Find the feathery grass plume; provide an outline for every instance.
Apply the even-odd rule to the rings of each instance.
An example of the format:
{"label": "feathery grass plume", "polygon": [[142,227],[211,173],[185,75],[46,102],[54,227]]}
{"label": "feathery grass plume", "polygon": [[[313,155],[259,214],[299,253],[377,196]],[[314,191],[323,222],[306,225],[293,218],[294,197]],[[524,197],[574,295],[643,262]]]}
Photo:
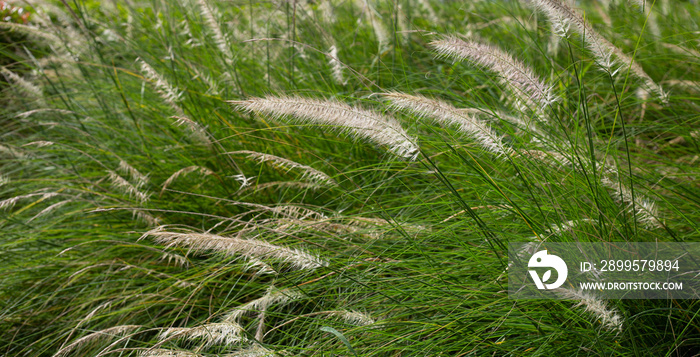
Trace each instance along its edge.
{"label": "feathery grass plume", "polygon": [[155,348],[157,349],[149,349],[142,352],[139,356],[142,357],[202,357],[202,355],[188,351],[175,350],[165,349]]}
{"label": "feathery grass plume", "polygon": [[194,137],[202,143],[208,146],[212,145],[210,138],[211,135],[207,132],[205,128],[198,123],[184,116],[172,116],[171,119],[177,119],[174,123],[175,126],[184,126],[188,128],[192,132]]}
{"label": "feathery grass plume", "polygon": [[261,275],[276,274],[277,272],[271,266],[264,262],[258,259],[251,257],[247,257],[247,261],[243,268],[244,271],[251,271],[251,270],[255,271],[255,275]]}
{"label": "feathery grass plume", "polygon": [[27,154],[9,146],[5,146],[0,144],[0,154],[4,153],[14,158],[19,159],[23,159],[27,157]]}
{"label": "feathery grass plume", "polygon": [[608,308],[606,302],[598,298],[591,293],[581,290],[577,290],[566,288],[561,288],[554,290],[558,295],[566,299],[572,299],[580,301],[574,306],[580,306],[584,308],[584,311],[589,312],[597,318],[605,329],[609,331],[618,331],[616,332],[622,331],[623,319],[615,308]]}
{"label": "feathery grass plume", "polygon": [[257,259],[273,259],[282,261],[297,269],[306,270],[313,270],[320,267],[329,265],[328,263],[315,255],[299,249],[293,249],[275,245],[260,240],[252,239],[244,239],[236,237],[227,237],[206,233],[184,233],[163,231],[164,226],[160,226],[143,234],[142,238],[148,236],[153,237],[154,241],[158,243],[164,244],[169,247],[174,246],[184,246],[196,251],[209,250],[225,253],[231,255],[241,254],[245,257],[251,257]]}
{"label": "feathery grass plume", "polygon": [[247,337],[243,336],[244,330],[241,326],[236,323],[228,322],[220,323],[209,323],[189,328],[169,328],[160,334],[158,338],[162,341],[174,339],[184,339],[192,340],[201,338],[205,340],[205,346],[218,345],[216,344],[234,345],[247,341]]}
{"label": "feathery grass plume", "polygon": [[391,101],[391,107],[397,109],[406,110],[421,118],[429,118],[443,125],[454,125],[458,127],[460,131],[467,134],[473,138],[485,149],[499,155],[509,155],[514,151],[502,143],[501,137],[495,134],[488,124],[480,121],[473,116],[466,114],[455,107],[445,102],[420,96],[411,95],[395,92],[380,94]]}
{"label": "feathery grass plume", "polygon": [[120,159],[119,165],[117,171],[118,172],[130,176],[131,180],[136,182],[136,187],[139,188],[146,184],[148,181],[148,175],[143,175],[136,169],[123,160]]}
{"label": "feathery grass plume", "polygon": [[500,81],[517,97],[516,104],[521,109],[529,109],[533,111],[541,111],[556,101],[556,96],[552,93],[551,86],[547,85],[537,76],[533,70],[522,62],[515,59],[508,53],[494,46],[470,40],[466,41],[454,36],[444,36],[440,39],[429,43],[437,52],[439,56],[452,58],[458,60],[468,60],[500,75]]}
{"label": "feathery grass plume", "polygon": [[181,117],[185,117],[184,111],[177,104],[181,99],[182,93],[172,86],[152,67],[142,59],[138,58],[136,61],[142,66],[140,68],[142,73],[146,78],[154,87],[164,101],[171,106],[172,109]]}
{"label": "feathery grass plume", "polygon": [[108,178],[111,183],[113,188],[118,189],[127,194],[131,197],[137,198],[141,203],[148,201],[150,194],[143,192],[137,187],[132,184],[128,181],[115,172],[111,170],[107,170]]}
{"label": "feathery grass plume", "polygon": [[646,18],[646,26],[651,34],[658,38],[662,35],[658,24],[656,13],[652,11],[652,6],[645,1],[647,0],[634,0],[633,3],[636,3]]}
{"label": "feathery grass plume", "polygon": [[329,314],[329,316],[339,318],[346,323],[357,326],[365,326],[374,324],[377,321],[370,316],[364,313],[355,311],[342,310],[344,311],[334,311]]}
{"label": "feathery grass plume", "polygon": [[668,95],[664,92],[663,88],[649,77],[639,64],[630,57],[625,54],[621,50],[599,34],[585,21],[583,17],[570,7],[558,0],[535,0],[529,1],[521,0],[530,3],[536,8],[543,12],[560,29],[556,32],[563,37],[567,37],[570,27],[583,36],[584,42],[593,53],[597,60],[598,65],[613,75],[619,70],[615,68],[615,61],[612,56],[617,58],[621,68],[630,68],[632,74],[643,82],[646,90],[652,92],[664,102],[668,102]]}
{"label": "feathery grass plume", "polygon": [[60,39],[52,33],[46,32],[36,27],[27,25],[19,24],[11,22],[0,21],[0,29],[11,31],[16,31],[22,34],[34,39],[42,42],[48,45],[62,43],[61,39]]}
{"label": "feathery grass plume", "polygon": [[257,176],[246,176],[243,174],[236,174],[238,175],[229,176],[239,182],[241,185],[238,190],[239,191],[251,186],[253,179]]}
{"label": "feathery grass plume", "polygon": [[392,221],[381,218],[355,216],[353,217],[342,217],[341,220],[347,221],[347,226],[370,230],[368,234],[371,238],[377,238],[384,233],[388,232],[395,229],[400,229],[408,233],[415,234],[431,229],[423,225]]}
{"label": "feathery grass plume", "polygon": [[337,47],[334,45],[330,47],[328,54],[330,58],[328,63],[331,67],[333,77],[336,83],[343,86],[347,84],[347,80],[345,77],[343,70],[343,66],[338,57],[338,52]]}
{"label": "feathery grass plume", "polygon": [[12,207],[20,200],[31,197],[42,196],[40,199],[42,201],[55,196],[59,194],[56,192],[37,192],[13,197],[0,201],[0,209],[8,209]]}
{"label": "feathery grass plume", "polygon": [[198,172],[202,175],[214,175],[214,172],[207,168],[200,166],[193,165],[195,166],[189,166],[181,169],[172,174],[163,184],[160,194],[161,196],[168,186],[169,186],[182,175],[186,175],[193,172]]}
{"label": "feathery grass plume", "polygon": [[219,83],[210,75],[206,74],[202,72],[195,66],[191,66],[190,69],[194,72],[195,76],[191,78],[193,80],[200,79],[206,84],[208,88],[206,94],[216,95],[220,95]]}
{"label": "feathery grass plume", "polygon": [[350,106],[344,103],[333,100],[321,100],[287,96],[277,97],[270,96],[265,98],[253,98],[243,101],[228,101],[241,109],[250,112],[267,115],[275,119],[282,119],[290,116],[294,122],[331,126],[341,131],[348,132],[378,144],[386,146],[394,154],[406,158],[415,159],[419,150],[415,138],[409,136],[394,118],[386,117],[372,111]]}
{"label": "feathery grass plume", "polygon": [[22,145],[22,147],[31,146],[35,146],[39,148],[49,146],[54,145],[54,142],[48,141],[34,141]]}
{"label": "feathery grass plume", "polygon": [[[111,307],[113,302],[111,300],[105,302],[101,304],[96,307],[91,311],[76,324],[66,338],[64,342],[58,350],[64,349],[63,348],[80,326],[86,322],[91,320],[95,315],[99,311]],[[71,247],[66,249],[59,253],[60,255],[75,247]]]}
{"label": "feathery grass plume", "polygon": [[310,219],[327,219],[328,217],[321,213],[304,207],[291,205],[284,205],[280,206],[272,207],[272,211],[275,213],[283,216],[301,220]]}
{"label": "feathery grass plume", "polygon": [[222,321],[235,323],[239,323],[242,316],[250,313],[254,313],[262,311],[267,311],[269,307],[274,304],[279,305],[283,305],[302,298],[305,296],[302,292],[296,289],[287,288],[285,289],[278,289],[274,286],[270,286],[265,295],[242,305],[232,310],[223,317]]}
{"label": "feathery grass plume", "polygon": [[42,216],[68,203],[73,201],[72,199],[68,199],[68,200],[61,201],[53,204],[45,208],[27,221],[26,223],[30,223],[31,222],[37,218]]}
{"label": "feathery grass plume", "polygon": [[273,357],[279,355],[274,351],[266,348],[256,343],[251,346],[228,354],[222,355],[222,357]]}
{"label": "feathery grass plume", "polygon": [[83,345],[102,338],[112,338],[120,336],[142,327],[139,325],[120,325],[97,331],[80,338],[74,342],[62,348],[52,356],[57,357],[67,356],[69,353]]}
{"label": "feathery grass plume", "polygon": [[633,205],[638,221],[648,228],[658,228],[663,226],[658,219],[658,212],[655,203],[651,200],[643,196],[638,191],[633,197],[632,192],[630,189],[606,176],[601,179],[601,183],[605,186],[615,191],[615,195],[614,197],[616,201],[627,204],[627,209],[632,209]]}
{"label": "feathery grass plume", "polygon": [[41,109],[28,110],[30,111],[23,112],[15,115],[16,118],[21,118],[23,119],[28,117],[34,114],[48,112],[53,112],[61,114],[75,114],[75,112],[70,110],[59,109],[53,108],[39,108]]}
{"label": "feathery grass plume", "polygon": [[252,151],[243,150],[239,151],[229,152],[225,154],[242,154],[247,155],[248,158],[257,160],[261,163],[270,162],[277,166],[285,169],[288,171],[295,169],[302,171],[302,178],[304,178],[321,185],[332,186],[339,186],[336,182],[326,174],[309,166],[305,165],[277,156],[269,154]]}
{"label": "feathery grass plume", "polygon": [[401,43],[405,45],[409,39],[409,35],[411,31],[411,27],[408,21],[408,15],[404,10],[402,5],[398,4],[396,7],[396,13],[394,21],[395,21],[399,31],[396,31],[396,34],[401,36]]}
{"label": "feathery grass plume", "polygon": [[388,48],[390,41],[391,36],[387,30],[382,22],[378,19],[379,13],[371,5],[367,0],[356,0],[352,3],[360,9],[369,20],[375,35],[375,37],[378,43],[379,51],[381,53],[385,52]]}
{"label": "feathery grass plume", "polygon": [[133,212],[133,217],[137,218],[137,219],[146,224],[149,226],[159,226],[160,224],[160,219],[142,210],[138,209],[134,209]]}
{"label": "feathery grass plume", "polygon": [[234,57],[231,51],[230,43],[228,38],[224,33],[218,21],[218,11],[205,0],[197,0],[201,13],[205,20],[207,25],[211,31],[217,47],[224,57],[224,59],[229,66],[232,62]]}
{"label": "feathery grass plume", "polygon": [[27,96],[34,98],[43,102],[43,94],[41,88],[37,87],[37,86],[9,70],[5,66],[0,67],[0,71],[7,80],[7,81],[12,83],[16,85],[19,90]]}

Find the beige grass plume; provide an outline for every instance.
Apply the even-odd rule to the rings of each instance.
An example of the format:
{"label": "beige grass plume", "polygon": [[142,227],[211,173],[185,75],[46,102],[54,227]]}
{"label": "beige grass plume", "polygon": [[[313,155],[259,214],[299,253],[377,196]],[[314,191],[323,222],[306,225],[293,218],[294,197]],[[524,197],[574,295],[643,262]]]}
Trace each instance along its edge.
{"label": "beige grass plume", "polygon": [[164,101],[173,108],[177,115],[183,117],[185,116],[184,112],[177,103],[181,100],[182,92],[179,91],[169,83],[151,66],[140,58],[136,60],[140,65],[141,72],[154,87]]}
{"label": "beige grass plume", "polygon": [[228,322],[222,323],[209,323],[189,328],[168,328],[160,334],[159,339],[163,341],[174,339],[189,339],[187,340],[203,339],[206,346],[224,344],[229,346],[239,344],[248,340],[244,335],[244,329],[236,323]]}
{"label": "beige grass plume", "polygon": [[632,74],[643,82],[647,91],[653,93],[665,102],[668,100],[668,95],[664,92],[663,88],[649,77],[640,65],[593,29],[584,19],[580,14],[564,3],[558,0],[533,0],[528,2],[541,11],[553,22],[558,35],[566,37],[569,31],[572,27],[578,33],[582,35],[586,45],[593,53],[597,60],[598,65],[613,75],[617,72],[614,56],[622,69],[630,68]]}
{"label": "beige grass plume", "polygon": [[33,193],[22,195],[15,196],[4,200],[0,201],[0,209],[8,209],[12,207],[20,200],[32,197],[41,196],[40,201],[42,201],[58,195],[60,194],[56,192],[39,192],[43,190],[38,191]]}
{"label": "beige grass plume", "polygon": [[217,47],[222,54],[227,64],[231,64],[234,57],[231,48],[229,40],[219,24],[218,19],[218,13],[214,7],[205,0],[196,0],[207,25],[211,32],[217,46]]}
{"label": "beige grass plume", "polygon": [[612,189],[615,193],[614,198],[619,202],[627,204],[628,210],[634,208],[638,222],[648,228],[658,228],[663,226],[658,219],[658,211],[655,202],[637,192],[633,197],[631,189],[608,177],[603,177],[600,182],[605,186]]}
{"label": "beige grass plume", "polygon": [[328,55],[330,58],[328,63],[331,67],[333,77],[336,83],[343,86],[347,84],[347,80],[345,77],[343,69],[343,65],[340,61],[338,57],[338,52],[337,48],[334,44],[329,50]]}
{"label": "beige grass plume", "polygon": [[257,160],[261,163],[270,162],[279,167],[286,169],[288,171],[293,170],[298,170],[302,172],[302,178],[308,179],[310,181],[321,185],[330,186],[337,186],[336,182],[326,174],[312,167],[298,163],[294,161],[277,156],[269,154],[245,150],[239,151],[229,152],[226,154],[240,154],[245,155],[249,158]]}
{"label": "beige grass plume", "polygon": [[83,345],[99,339],[117,337],[142,327],[139,325],[120,325],[97,331],[92,333],[78,339],[72,343],[62,348],[52,356],[57,357],[67,356],[71,352]]}
{"label": "beige grass plume", "polygon": [[430,118],[443,125],[453,125],[458,127],[460,131],[465,133],[474,138],[483,148],[499,155],[510,155],[513,150],[503,144],[500,136],[496,135],[488,124],[479,120],[473,116],[445,102],[420,96],[411,95],[395,92],[381,94],[386,98],[390,100],[392,107],[397,109],[406,110],[420,117]]}
{"label": "beige grass plume", "polygon": [[253,313],[257,313],[267,311],[270,306],[275,305],[283,305],[293,301],[304,297],[305,295],[298,290],[290,288],[284,289],[279,289],[273,286],[271,286],[263,296],[242,305],[234,309],[225,315],[221,321],[235,323],[239,323],[242,316]]}
{"label": "beige grass plume", "polygon": [[37,86],[13,72],[2,66],[0,68],[0,72],[8,81],[12,83],[23,93],[27,96],[32,97],[37,100],[38,100],[41,105],[43,105],[43,94],[41,89]]}
{"label": "beige grass plume", "polygon": [[285,353],[278,353],[272,350],[266,348],[256,343],[243,349],[223,355],[221,357],[274,357],[279,356]]}
{"label": "beige grass plume", "polygon": [[107,170],[108,178],[111,183],[113,188],[117,189],[128,195],[137,199],[142,203],[148,201],[150,197],[150,194],[146,192],[140,190],[139,187],[134,185],[128,181],[112,170]]}
{"label": "beige grass plume", "polygon": [[292,122],[325,125],[387,147],[392,153],[405,158],[415,159],[419,149],[414,138],[408,135],[395,119],[381,115],[372,111],[354,107],[334,100],[322,100],[288,96],[275,97],[271,96],[264,98],[253,98],[243,101],[231,101],[229,102],[246,111],[266,115],[275,119],[291,119]]}
{"label": "beige grass plume", "polygon": [[148,182],[148,175],[144,175],[135,168],[127,163],[126,161],[120,159],[119,165],[117,171],[122,174],[130,176],[132,181],[136,182],[135,187],[141,187]]}
{"label": "beige grass plume", "polygon": [[162,195],[167,188],[175,181],[181,176],[189,174],[189,173],[198,172],[202,175],[214,175],[214,172],[209,169],[205,167],[199,166],[193,165],[195,166],[189,166],[181,169],[175,172],[163,183],[160,195]]}
{"label": "beige grass plume", "polygon": [[552,92],[551,87],[543,82],[530,67],[515,59],[508,53],[494,46],[471,40],[466,41],[454,36],[445,36],[440,39],[430,43],[440,56],[461,60],[468,60],[500,75],[500,82],[507,87],[517,98],[516,105],[535,111],[542,110],[557,100]]}
{"label": "beige grass plume", "polygon": [[174,232],[164,231],[162,227],[158,227],[143,234],[142,238],[148,236],[153,237],[154,241],[169,246],[180,246],[187,247],[195,251],[208,250],[233,255],[238,254],[256,259],[274,259],[282,261],[297,269],[312,270],[323,266],[327,266],[328,263],[317,256],[311,253],[299,249],[295,249],[274,245],[264,241],[253,239],[246,239],[235,237],[226,237],[208,233],[180,232]]}
{"label": "beige grass plume", "polygon": [[623,319],[615,308],[608,308],[605,301],[596,297],[595,295],[579,290],[565,288],[561,288],[554,291],[560,296],[567,299],[574,299],[579,301],[575,306],[583,307],[585,311],[590,313],[597,318],[605,329],[609,331],[621,331],[623,324]]}
{"label": "beige grass plume", "polygon": [[156,348],[154,349],[148,349],[139,354],[140,357],[202,357],[202,355],[195,353],[187,351]]}
{"label": "beige grass plume", "polygon": [[340,319],[349,324],[357,326],[366,326],[374,324],[376,320],[367,314],[357,311],[343,310],[341,311],[336,311],[330,312],[329,316],[335,317]]}

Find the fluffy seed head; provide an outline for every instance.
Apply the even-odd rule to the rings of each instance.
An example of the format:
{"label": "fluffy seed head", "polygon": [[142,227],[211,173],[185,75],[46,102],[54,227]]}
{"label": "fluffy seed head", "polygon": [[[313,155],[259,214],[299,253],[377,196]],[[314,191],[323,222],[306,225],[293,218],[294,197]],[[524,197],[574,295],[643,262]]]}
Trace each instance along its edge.
{"label": "fluffy seed head", "polygon": [[231,255],[239,254],[247,257],[251,257],[257,259],[274,259],[289,263],[293,268],[312,270],[322,266],[326,266],[328,263],[315,255],[299,249],[293,249],[275,245],[260,240],[250,239],[245,239],[234,237],[227,237],[206,233],[183,233],[163,231],[161,226],[145,233],[143,237],[149,236],[153,237],[156,242],[164,244],[168,246],[185,246],[197,251],[204,250],[210,250],[225,253]]}
{"label": "fluffy seed head", "polygon": [[[651,79],[642,68],[642,67],[618,48],[603,37],[588,24],[580,14],[564,3],[558,0],[533,0],[528,2],[541,11],[555,24],[561,25],[552,25],[561,29],[556,31],[562,38],[566,36],[570,27],[583,36],[584,41],[586,45],[593,53],[599,66],[614,75],[620,69],[625,69],[630,68],[630,73],[637,77],[643,82],[646,90],[656,95],[664,102],[668,102],[668,95],[663,88]],[[617,58],[620,66],[617,70],[613,56]]]}
{"label": "fluffy seed head", "polygon": [[561,288],[554,291],[559,295],[567,299],[574,299],[579,301],[576,305],[584,308],[584,311],[589,312],[595,316],[600,322],[604,328],[610,331],[621,331],[623,323],[623,319],[619,314],[617,310],[613,308],[608,308],[606,302],[592,294],[584,291],[565,288]]}
{"label": "fluffy seed head", "polygon": [[137,186],[135,186],[115,172],[111,170],[107,170],[109,180],[112,184],[112,187],[121,191],[127,194],[131,197],[137,198],[141,202],[147,202],[151,195],[146,192],[141,191]]}
{"label": "fluffy seed head", "polygon": [[334,45],[330,47],[328,54],[330,58],[329,61],[329,65],[331,66],[332,72],[333,77],[337,84],[344,85],[348,84],[345,78],[343,71],[343,67],[342,63],[338,60],[338,52],[337,47]]}
{"label": "fluffy seed head", "polygon": [[654,202],[648,198],[644,197],[637,191],[633,198],[632,192],[629,188],[624,186],[608,177],[603,177],[600,182],[605,186],[614,190],[615,192],[615,199],[626,204],[629,209],[634,208],[638,221],[648,228],[658,228],[663,226],[658,219],[658,211]]}
{"label": "fluffy seed head", "polygon": [[176,104],[181,100],[182,92],[180,92],[166,81],[154,68],[144,61],[138,58],[137,61],[141,66],[141,72],[152,84],[163,100],[172,107],[179,116],[183,116],[185,115],[182,109]]}
{"label": "fluffy seed head", "polygon": [[304,294],[295,289],[278,289],[273,286],[271,286],[267,291],[265,295],[257,299],[251,301],[240,306],[226,314],[222,321],[238,323],[241,317],[247,314],[252,313],[266,311],[274,304],[278,305],[282,305],[304,297]]}
{"label": "fluffy seed head", "polygon": [[468,60],[498,74],[501,82],[518,98],[519,106],[533,110],[541,110],[553,103],[556,99],[549,86],[544,83],[534,72],[533,70],[520,61],[516,60],[508,53],[494,46],[474,41],[466,41],[454,36],[445,36],[440,39],[430,43],[440,56],[446,57],[458,60]]}
{"label": "fluffy seed head", "polygon": [[218,14],[215,8],[205,0],[197,0],[199,7],[208,27],[212,34],[218,49],[221,51],[226,62],[230,64],[234,57],[231,51],[230,43],[228,38],[222,30],[217,18],[218,18]]}
{"label": "fluffy seed head", "polygon": [[241,326],[235,323],[227,322],[223,323],[210,323],[188,328],[170,328],[161,333],[159,337],[161,341],[173,339],[186,339],[190,340],[199,339],[204,339],[206,346],[217,345],[215,344],[235,345],[248,340],[243,334],[244,330]]}
{"label": "fluffy seed head", "polygon": [[376,322],[372,317],[364,313],[356,311],[351,311],[346,310],[342,311],[335,311],[330,314],[330,316],[336,317],[341,319],[345,322],[352,325],[359,326],[365,326],[373,324]]}
{"label": "fluffy seed head", "polygon": [[274,155],[251,151],[245,150],[240,151],[230,152],[226,154],[245,154],[249,158],[257,160],[261,163],[266,162],[271,162],[277,166],[285,169],[288,171],[293,169],[300,170],[303,174],[302,178],[306,178],[313,182],[323,185],[332,186],[337,186],[336,182],[326,174],[309,166],[305,165]]}
{"label": "fluffy seed head", "polygon": [[62,348],[52,356],[57,357],[66,356],[72,351],[78,348],[84,344],[88,343],[95,340],[103,338],[111,338],[119,336],[132,331],[141,327],[140,325],[121,325],[112,327],[89,334]]}
{"label": "fluffy seed head", "polygon": [[420,96],[410,95],[396,92],[382,94],[385,98],[389,99],[393,108],[402,110],[406,110],[420,117],[430,118],[443,125],[453,125],[458,127],[460,131],[465,133],[474,138],[483,148],[499,155],[510,155],[513,150],[503,144],[500,137],[494,133],[489,125],[445,102]]}
{"label": "fluffy seed head", "polygon": [[235,105],[245,111],[266,115],[279,120],[290,118],[292,122],[326,125],[342,132],[347,132],[375,143],[388,147],[390,151],[399,156],[414,159],[419,150],[415,139],[407,134],[396,120],[368,110],[353,107],[341,102],[330,100],[321,100],[287,96],[279,97],[270,97],[264,98],[254,98],[244,101],[230,101]]}

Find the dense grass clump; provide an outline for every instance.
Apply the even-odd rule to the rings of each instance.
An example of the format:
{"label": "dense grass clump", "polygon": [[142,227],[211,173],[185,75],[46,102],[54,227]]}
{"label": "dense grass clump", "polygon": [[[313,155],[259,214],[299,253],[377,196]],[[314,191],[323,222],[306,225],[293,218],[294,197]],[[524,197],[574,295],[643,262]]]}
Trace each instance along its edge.
{"label": "dense grass clump", "polygon": [[659,0],[655,2],[592,1],[579,8],[554,0],[512,1],[285,1],[145,0],[93,3],[28,0],[35,12],[29,24],[2,25],[24,37],[25,54],[7,53],[16,62],[3,69],[0,161],[0,356],[225,356],[340,355],[384,356],[581,355],[692,356],[700,351],[699,303],[693,300],[606,300],[563,288],[560,300],[509,300],[507,292],[507,242],[696,241],[700,239],[699,141],[700,129],[700,10],[695,2]]}

